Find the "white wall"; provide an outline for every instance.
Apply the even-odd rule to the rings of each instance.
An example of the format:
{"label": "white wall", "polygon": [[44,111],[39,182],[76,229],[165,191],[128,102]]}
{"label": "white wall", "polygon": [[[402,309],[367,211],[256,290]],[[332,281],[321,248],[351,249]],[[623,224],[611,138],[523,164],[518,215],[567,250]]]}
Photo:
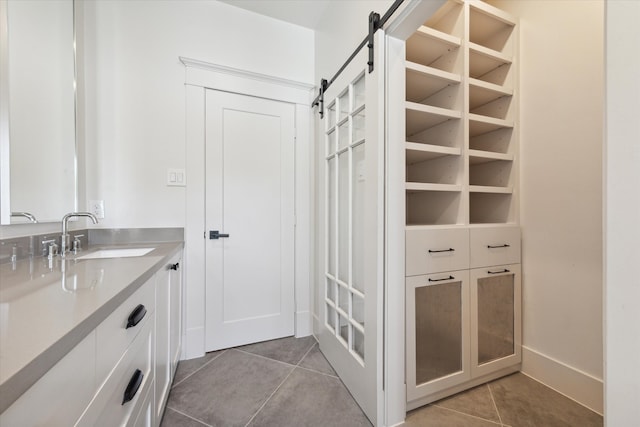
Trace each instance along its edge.
{"label": "white wall", "polygon": [[607,90],[606,113],[607,119],[605,139],[605,246],[606,250],[605,273],[605,329],[606,335],[605,358],[605,425],[614,427],[637,425],[640,415],[640,366],[638,359],[640,352],[640,311],[637,306],[640,299],[640,281],[638,277],[638,266],[640,262],[640,228],[637,223],[640,216],[640,113],[640,55],[640,28],[637,24],[640,20],[640,1],[608,0],[606,4],[606,84]]}
{"label": "white wall", "polygon": [[308,83],[313,82],[313,31],[304,28],[265,17],[215,1],[114,1],[86,2],[87,58],[86,68],[87,100],[86,159],[88,200],[101,199],[105,201],[105,217],[99,227],[183,227],[185,220],[185,188],[166,186],[167,168],[185,168],[185,71],[177,56],[182,56]]}
{"label": "white wall", "polygon": [[521,203],[523,290],[523,371],[600,412],[602,408],[603,343],[602,334],[602,172],[604,77],[603,71],[604,13],[603,1],[491,1],[495,5],[520,19],[520,67]]}

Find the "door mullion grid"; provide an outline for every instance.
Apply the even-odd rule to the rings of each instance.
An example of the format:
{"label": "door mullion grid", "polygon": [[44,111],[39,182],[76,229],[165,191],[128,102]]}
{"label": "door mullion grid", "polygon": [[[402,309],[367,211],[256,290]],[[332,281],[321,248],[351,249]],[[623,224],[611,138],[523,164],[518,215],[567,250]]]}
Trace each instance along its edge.
{"label": "door mullion grid", "polygon": [[[338,173],[337,154],[338,134],[337,117],[334,117],[335,123],[331,126],[327,119],[327,128],[325,136],[326,143],[325,180],[325,203],[327,203],[325,223],[325,262],[325,296],[324,294],[325,305],[324,309],[328,317],[329,311],[327,308],[327,303],[334,308],[331,314],[333,318],[334,334],[338,333],[339,319],[337,309],[337,304],[332,301],[328,298],[328,286],[332,287],[335,301],[339,302],[336,283],[337,273],[337,231],[338,227],[337,220],[337,205],[338,201],[337,188],[337,179],[335,181],[333,186],[335,203],[334,212],[330,212],[329,200],[331,171],[330,168],[330,162],[333,157],[335,168],[334,178],[336,178]],[[329,228],[331,217],[334,221],[334,241],[335,245],[334,258],[335,278],[329,273],[329,263],[331,243]],[[333,103],[335,111],[339,106],[337,100]],[[325,319],[325,327],[329,327],[328,319]]]}
{"label": "door mullion grid", "polygon": [[353,118],[352,113],[354,109],[355,99],[353,81],[348,85],[348,96],[347,98],[349,103],[348,128],[348,217],[348,295],[348,306],[349,310],[348,321],[348,333],[349,343],[348,348],[352,353],[354,340],[353,333],[353,295],[352,291],[353,285],[353,179],[353,152],[352,148],[353,128]]}

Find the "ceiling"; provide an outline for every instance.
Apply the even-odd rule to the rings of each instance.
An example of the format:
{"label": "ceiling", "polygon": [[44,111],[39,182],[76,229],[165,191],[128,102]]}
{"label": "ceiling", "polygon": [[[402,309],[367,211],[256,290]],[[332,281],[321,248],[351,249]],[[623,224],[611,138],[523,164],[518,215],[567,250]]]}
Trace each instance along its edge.
{"label": "ceiling", "polygon": [[330,0],[219,0],[225,3],[250,11],[311,29],[315,29],[320,19],[332,1]]}

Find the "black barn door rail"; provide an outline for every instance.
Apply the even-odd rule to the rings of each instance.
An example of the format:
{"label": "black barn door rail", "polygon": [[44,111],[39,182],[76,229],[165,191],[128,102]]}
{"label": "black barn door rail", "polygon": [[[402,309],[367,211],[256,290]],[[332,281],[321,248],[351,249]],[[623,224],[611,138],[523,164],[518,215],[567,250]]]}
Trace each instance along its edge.
{"label": "black barn door rail", "polygon": [[370,74],[374,69],[374,35],[376,31],[384,26],[388,20],[405,0],[396,0],[382,17],[377,13],[372,11],[369,15],[369,30],[367,35],[345,62],[330,80],[321,79],[319,89],[319,93],[312,103],[312,107],[319,106],[320,119],[324,117],[324,94],[331,85],[357,55],[365,45],[369,48],[368,69]]}

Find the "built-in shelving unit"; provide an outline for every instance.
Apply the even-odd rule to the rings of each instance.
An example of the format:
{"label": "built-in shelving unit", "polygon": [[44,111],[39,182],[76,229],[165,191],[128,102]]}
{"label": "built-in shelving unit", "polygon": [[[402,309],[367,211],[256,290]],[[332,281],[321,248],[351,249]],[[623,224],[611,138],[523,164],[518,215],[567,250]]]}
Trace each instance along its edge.
{"label": "built-in shelving unit", "polygon": [[[406,41],[404,74],[405,150],[406,268],[406,326],[407,408],[412,409],[480,383],[483,375],[498,377],[517,370],[520,359],[519,326],[519,285],[518,172],[517,43],[514,20],[501,11],[478,0],[450,0]],[[502,306],[491,305],[479,295],[488,290],[503,293]],[[394,69],[399,79],[402,69]],[[505,274],[495,278],[496,272]]]}

